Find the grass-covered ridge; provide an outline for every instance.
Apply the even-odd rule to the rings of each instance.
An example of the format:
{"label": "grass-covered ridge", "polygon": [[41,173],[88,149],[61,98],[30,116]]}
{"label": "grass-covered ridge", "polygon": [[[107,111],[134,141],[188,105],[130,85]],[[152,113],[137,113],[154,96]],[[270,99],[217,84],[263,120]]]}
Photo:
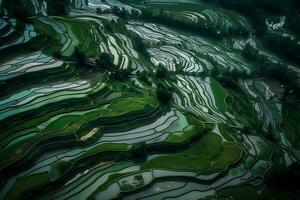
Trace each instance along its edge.
{"label": "grass-covered ridge", "polygon": [[299,192],[300,129],[299,122],[300,73],[299,52],[299,2],[294,0],[283,1],[255,0],[238,1],[234,0],[147,0],[143,1],[131,0],[1,0],[0,8],[0,199],[79,199],[228,199],[297,199]]}

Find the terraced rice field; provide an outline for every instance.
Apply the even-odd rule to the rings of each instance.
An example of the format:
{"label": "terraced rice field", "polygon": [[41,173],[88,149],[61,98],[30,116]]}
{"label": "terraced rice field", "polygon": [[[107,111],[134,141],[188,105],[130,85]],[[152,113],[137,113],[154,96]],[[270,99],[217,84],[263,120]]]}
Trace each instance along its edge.
{"label": "terraced rice field", "polygon": [[[10,200],[17,199],[97,199],[101,200],[112,199],[255,199],[298,199],[299,193],[269,189],[266,184],[269,176],[278,169],[283,169],[300,160],[300,105],[298,99],[284,102],[285,86],[282,82],[265,77],[251,77],[257,70],[257,64],[243,56],[243,49],[249,44],[255,46],[260,54],[274,63],[282,63],[300,78],[299,63],[292,62],[268,50],[252,32],[253,28],[248,19],[237,12],[206,2],[190,0],[148,0],[144,1],[90,0],[74,0],[68,16],[48,16],[46,2],[41,0],[30,0],[35,14],[25,21],[5,16],[0,19],[0,199]],[[142,13],[146,9],[153,11],[153,18],[129,17],[123,18],[109,11],[117,7],[127,13]],[[193,27],[197,25],[197,31],[166,24],[156,20],[161,13],[177,22]],[[159,99],[157,91],[165,87],[172,96],[167,105]],[[97,59],[101,55],[111,55],[111,66],[97,66]],[[282,17],[279,24],[267,21],[268,29],[276,31],[283,26],[286,18]],[[84,54],[86,62],[77,61],[76,52]],[[139,42],[143,44],[146,52],[142,52]],[[212,31],[212,37],[203,30]],[[165,75],[158,75],[162,69]],[[234,82],[234,87],[226,76]]]}

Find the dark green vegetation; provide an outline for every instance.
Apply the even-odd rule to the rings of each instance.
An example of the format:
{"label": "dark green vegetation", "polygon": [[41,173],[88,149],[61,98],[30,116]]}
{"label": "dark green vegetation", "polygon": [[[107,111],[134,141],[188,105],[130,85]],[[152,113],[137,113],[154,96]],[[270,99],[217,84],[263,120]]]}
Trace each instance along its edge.
{"label": "dark green vegetation", "polygon": [[283,199],[299,199],[300,121],[300,24],[299,1],[293,0],[282,1],[276,0],[144,0],[0,0],[0,199],[10,200],[19,199],[100,199],[182,199],[186,200],[203,199]]}

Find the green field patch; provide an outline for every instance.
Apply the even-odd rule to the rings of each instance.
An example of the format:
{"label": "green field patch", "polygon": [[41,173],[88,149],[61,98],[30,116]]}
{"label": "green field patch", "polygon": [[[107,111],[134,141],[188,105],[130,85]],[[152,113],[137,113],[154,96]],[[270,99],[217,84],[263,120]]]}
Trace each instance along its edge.
{"label": "green field patch", "polygon": [[7,195],[6,194],[5,200],[19,199],[23,197],[20,196],[25,192],[36,189],[50,182],[50,180],[48,174],[49,173],[43,173],[41,174],[37,174],[25,177],[19,178],[13,186]]}
{"label": "green field patch", "polygon": [[204,155],[212,159],[216,158],[222,150],[223,146],[221,137],[215,134],[206,134],[197,142],[193,143],[189,149],[184,152],[195,155]]}
{"label": "green field patch", "polygon": [[229,94],[223,86],[217,81],[213,79],[212,80],[211,87],[214,94],[215,99],[218,109],[224,112],[227,111],[227,105],[225,101],[225,100]]}
{"label": "green field patch", "polygon": [[[75,159],[76,160],[78,160],[85,157],[94,155],[99,153],[108,152],[116,152],[116,153],[120,152],[124,152],[128,150],[129,145],[125,144],[121,144],[107,143],[103,143],[105,144],[95,145],[87,151],[85,152]],[[114,158],[112,157],[111,157],[112,159]]]}
{"label": "green field patch", "polygon": [[214,164],[211,169],[213,171],[217,171],[225,169],[227,166],[236,162],[240,159],[241,155],[241,150],[236,144],[232,143],[224,143],[222,152],[215,158],[215,160]]}
{"label": "green field patch", "polygon": [[179,113],[178,112],[179,119],[167,129],[164,131],[169,132],[170,132],[170,134],[166,140],[166,142],[171,143],[182,143],[186,142],[197,135],[202,134],[205,130],[207,127],[200,121],[191,115],[184,116],[183,114]]}
{"label": "green field patch", "polygon": [[58,179],[66,173],[67,173],[67,171],[71,169],[72,165],[72,163],[67,161],[56,161],[55,163],[51,164],[50,169],[49,176],[51,181],[54,181]]}
{"label": "green field patch", "polygon": [[278,200],[297,199],[298,194],[289,190],[283,189],[260,188],[254,186],[248,185],[243,185],[243,186],[228,188],[223,190],[218,193],[219,198],[230,198],[248,200],[259,200],[274,199]]}
{"label": "green field patch", "polygon": [[160,169],[176,170],[180,170],[185,171],[183,170],[194,171],[203,171],[209,169],[210,165],[210,161],[209,161],[208,157],[201,155],[194,155],[181,153],[181,154],[162,155],[158,157],[154,158],[143,165],[142,164],[142,169]]}
{"label": "green field patch", "polygon": [[48,125],[46,129],[44,129],[45,132],[49,132],[61,129],[67,126],[71,123],[80,119],[81,117],[82,116],[74,115],[67,115],[62,117],[57,120],[56,120]]}
{"label": "green field patch", "polygon": [[235,143],[229,142],[224,142],[223,144],[221,137],[215,134],[210,133],[205,135],[198,141],[192,144],[189,148],[178,153],[158,155],[141,166],[144,169],[157,169],[162,168],[167,169],[180,170],[195,171],[199,172],[207,170],[212,173],[225,169],[228,165],[232,164],[240,159],[242,153],[239,147]]}
{"label": "green field patch", "polygon": [[108,117],[114,117],[126,114],[132,112],[136,112],[142,110],[147,103],[147,98],[143,98],[129,97],[130,98],[120,99],[115,101],[103,112],[103,116]]}

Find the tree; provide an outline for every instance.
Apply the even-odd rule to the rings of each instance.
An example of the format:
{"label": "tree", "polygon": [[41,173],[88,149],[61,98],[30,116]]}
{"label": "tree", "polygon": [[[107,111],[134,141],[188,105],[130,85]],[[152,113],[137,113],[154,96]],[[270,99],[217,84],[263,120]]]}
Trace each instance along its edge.
{"label": "tree", "polygon": [[101,7],[97,7],[96,9],[96,13],[101,14],[103,11]]}
{"label": "tree", "polygon": [[69,0],[58,0],[60,1],[54,0],[46,0],[47,2],[47,11],[48,15],[66,15],[69,13],[70,5],[71,4]]}
{"label": "tree", "polygon": [[209,71],[210,76],[214,78],[215,78],[221,74],[219,68],[217,67],[215,67]]}
{"label": "tree", "polygon": [[300,25],[299,27],[300,21],[300,15],[299,17],[298,13],[293,13],[288,19],[288,21],[287,21],[289,29],[291,30],[299,36],[300,36]]}
{"label": "tree", "polygon": [[294,163],[285,169],[277,169],[273,170],[273,173],[269,174],[266,179],[266,185],[269,187],[274,188],[285,189],[289,189],[300,192],[299,191],[300,189],[300,181],[299,183],[300,175],[300,162],[296,162]]}
{"label": "tree", "polygon": [[139,18],[140,17],[140,13],[139,10],[135,9],[132,9],[131,12],[131,16],[134,18]]}
{"label": "tree", "polygon": [[150,56],[147,50],[147,45],[139,36],[134,33],[132,33],[131,36],[132,41],[133,45],[137,51],[144,55],[144,56],[148,57]]}
{"label": "tree", "polygon": [[224,73],[216,77],[213,77],[218,81],[219,81],[223,86],[234,89],[237,89],[238,85],[237,87],[237,79],[238,77],[233,76],[231,72],[227,71],[224,72]]}
{"label": "tree", "polygon": [[120,81],[126,81],[131,73],[132,73],[133,70],[130,68],[124,69],[120,69],[122,70],[113,68],[112,69],[111,77]]}
{"label": "tree", "polygon": [[25,20],[25,18],[34,16],[35,15],[34,11],[34,6],[31,1],[21,0],[4,0],[1,7],[5,8],[7,10],[8,16],[14,17],[21,20]]}
{"label": "tree", "polygon": [[269,123],[268,125],[267,123],[267,128],[265,129],[267,129],[265,134],[264,134],[266,138],[270,141],[275,143],[277,140],[277,138],[273,130],[273,127],[271,123]]}
{"label": "tree", "polygon": [[119,16],[119,14],[121,11],[119,7],[115,6],[114,5],[111,9],[112,14],[117,15],[115,16]]}
{"label": "tree", "polygon": [[78,48],[77,48],[76,47],[73,55],[76,60],[78,63],[78,64],[83,65],[86,63],[86,58],[85,54],[81,52]]}
{"label": "tree", "polygon": [[60,51],[55,51],[52,56],[57,59],[62,59],[62,55]]}
{"label": "tree", "polygon": [[113,31],[114,33],[114,26],[115,20],[110,20],[112,21],[107,22],[109,21],[103,21],[103,26],[105,30],[112,33]]}
{"label": "tree", "polygon": [[147,157],[147,147],[145,142],[140,142],[138,143],[134,143],[131,147],[131,152],[133,157],[137,159],[139,158],[143,158]]}
{"label": "tree", "polygon": [[299,79],[297,75],[293,70],[289,69],[287,65],[286,64],[278,63],[274,63],[265,58],[260,60],[261,65],[258,65],[257,75],[262,77],[266,77],[270,79],[277,80],[282,83],[285,87],[285,92],[284,96],[286,97],[289,93],[291,91],[295,91],[293,92],[297,95],[295,96],[300,96],[300,83]]}
{"label": "tree", "polygon": [[257,61],[258,57],[258,50],[249,43],[247,43],[244,48],[242,54],[244,57],[252,60]]}
{"label": "tree", "polygon": [[88,7],[89,1],[90,0],[85,0],[85,4],[87,8]]}
{"label": "tree", "polygon": [[138,78],[145,83],[151,86],[152,84],[148,77],[147,78],[147,73],[145,72],[141,72],[138,74]]}
{"label": "tree", "polygon": [[168,87],[161,83],[160,82],[157,86],[156,93],[158,99],[161,105],[169,105],[171,101],[173,96],[172,92],[172,88]]}
{"label": "tree", "polygon": [[113,62],[113,58],[110,54],[103,52],[105,53],[101,53],[99,57],[96,60],[96,62],[97,66],[105,68],[109,68],[108,69],[113,67],[114,66]]}
{"label": "tree", "polygon": [[116,6],[114,6],[112,10],[112,13],[123,19],[127,19],[129,16],[129,12],[128,14],[126,10],[125,7],[122,7],[122,9],[119,9],[118,6],[116,10]]}
{"label": "tree", "polygon": [[156,73],[156,77],[160,79],[164,79],[167,78],[168,74],[168,70],[160,63],[158,66]]}

